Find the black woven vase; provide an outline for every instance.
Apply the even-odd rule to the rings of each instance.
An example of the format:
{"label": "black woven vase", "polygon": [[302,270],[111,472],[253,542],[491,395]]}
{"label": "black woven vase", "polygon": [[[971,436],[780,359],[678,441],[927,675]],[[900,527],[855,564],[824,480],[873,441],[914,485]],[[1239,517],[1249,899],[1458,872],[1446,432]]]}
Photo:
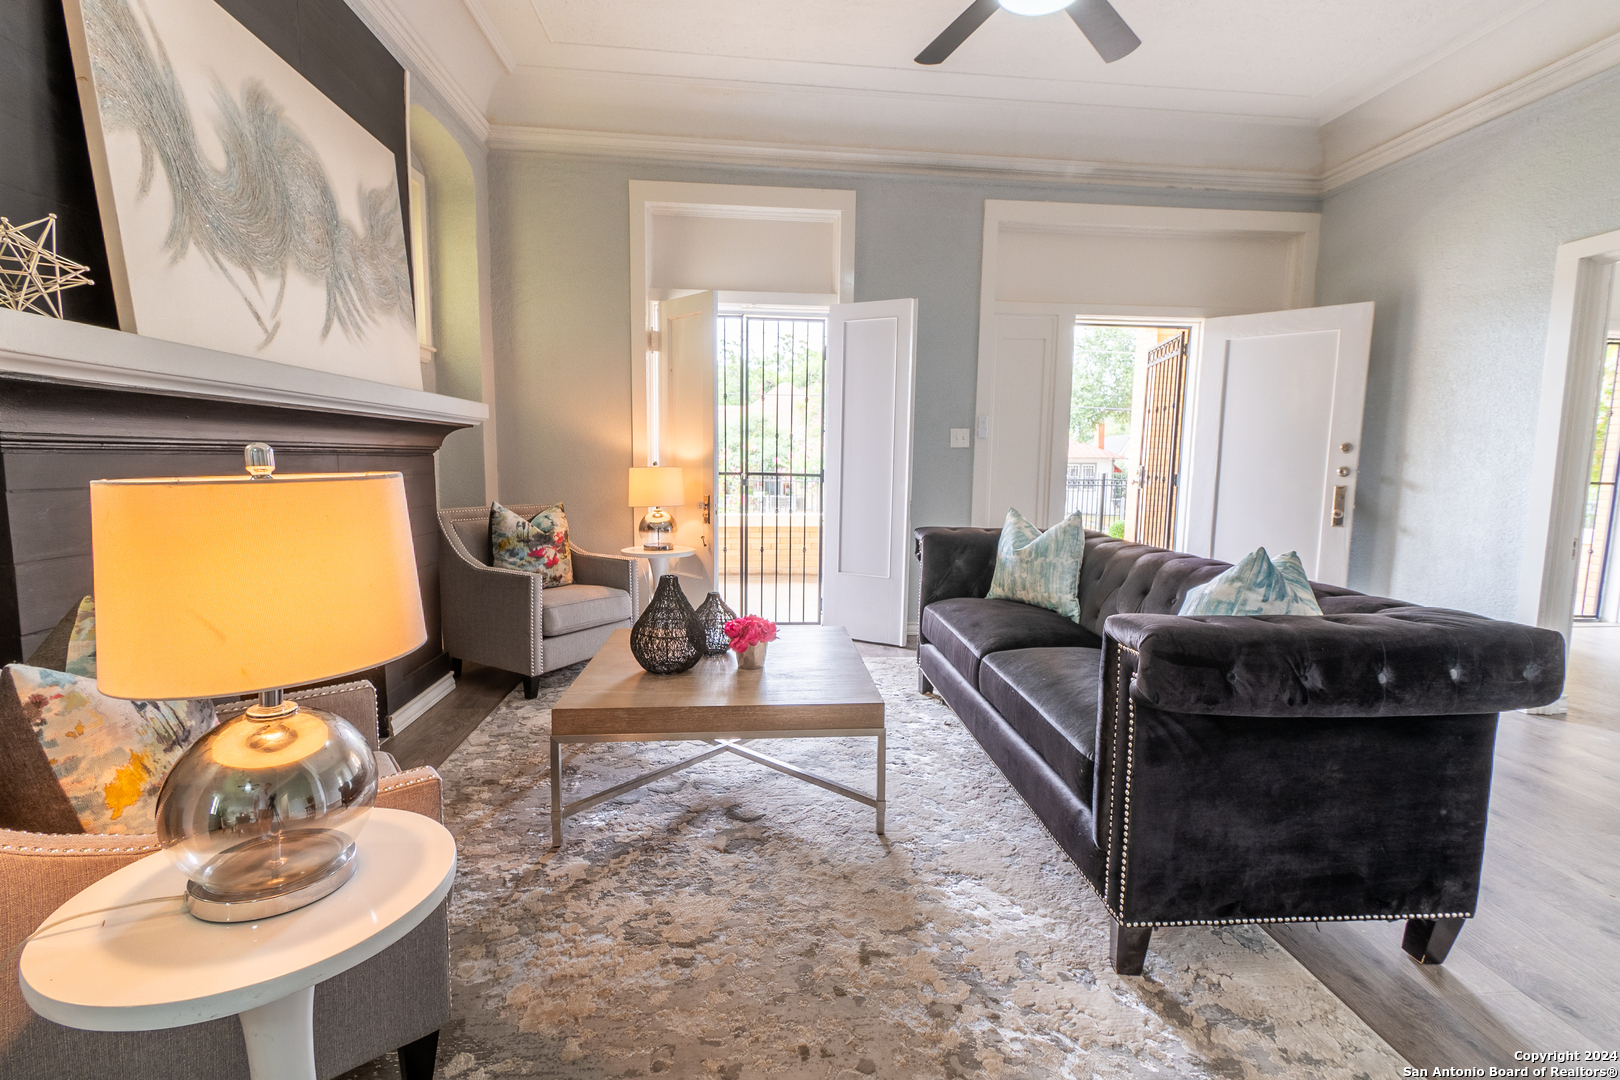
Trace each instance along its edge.
{"label": "black woven vase", "polygon": [[631,629],[630,645],[633,656],[642,667],[652,674],[677,674],[691,669],[703,655],[704,634],[695,613],[686,598],[676,575],[666,574],[660,578],[653,599]]}
{"label": "black woven vase", "polygon": [[730,648],[730,640],[724,630],[725,624],[738,616],[724,601],[720,593],[711,591],[695,613],[703,634],[703,653],[707,656],[724,655]]}

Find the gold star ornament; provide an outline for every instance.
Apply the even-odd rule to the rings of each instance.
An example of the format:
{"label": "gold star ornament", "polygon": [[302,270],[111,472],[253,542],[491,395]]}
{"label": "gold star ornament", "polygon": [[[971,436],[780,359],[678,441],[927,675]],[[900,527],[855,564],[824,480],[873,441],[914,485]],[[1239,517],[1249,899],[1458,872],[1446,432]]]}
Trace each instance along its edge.
{"label": "gold star ornament", "polygon": [[65,289],[94,283],[87,275],[88,267],[61,256],[56,252],[56,214],[17,227],[4,217],[0,217],[0,307],[62,318],[60,294]]}

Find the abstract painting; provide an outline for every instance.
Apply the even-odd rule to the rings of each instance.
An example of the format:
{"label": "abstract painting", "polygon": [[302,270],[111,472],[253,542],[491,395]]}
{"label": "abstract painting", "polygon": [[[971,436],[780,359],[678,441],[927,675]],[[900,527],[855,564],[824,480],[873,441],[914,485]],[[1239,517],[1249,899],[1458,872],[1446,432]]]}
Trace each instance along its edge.
{"label": "abstract painting", "polygon": [[420,390],[420,367],[394,154],[212,0],[65,0],[123,330],[233,353]]}

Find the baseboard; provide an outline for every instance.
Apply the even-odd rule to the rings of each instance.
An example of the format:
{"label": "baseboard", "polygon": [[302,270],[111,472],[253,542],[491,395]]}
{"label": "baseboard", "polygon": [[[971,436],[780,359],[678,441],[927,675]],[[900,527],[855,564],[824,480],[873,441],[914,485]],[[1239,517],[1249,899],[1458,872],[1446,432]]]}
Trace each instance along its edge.
{"label": "baseboard", "polygon": [[1520,710],[1526,713],[1534,715],[1566,715],[1568,711],[1568,703],[1567,696],[1561,695],[1558,699],[1548,705]]}
{"label": "baseboard", "polygon": [[455,675],[447,673],[401,707],[390,714],[389,721],[392,735],[396,736],[418,718],[455,690]]}

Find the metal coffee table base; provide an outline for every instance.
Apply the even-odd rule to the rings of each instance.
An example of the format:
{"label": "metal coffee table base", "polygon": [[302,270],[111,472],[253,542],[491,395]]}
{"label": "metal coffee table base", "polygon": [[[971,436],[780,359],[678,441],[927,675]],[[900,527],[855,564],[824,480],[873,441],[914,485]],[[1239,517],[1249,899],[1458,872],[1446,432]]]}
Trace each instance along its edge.
{"label": "metal coffee table base", "polygon": [[[875,809],[877,834],[884,834],[886,753],[885,733],[883,728],[830,730],[679,733],[552,736],[550,743],[552,849],[562,846],[564,819],[722,754],[733,754]],[[562,743],[600,743],[605,742],[703,742],[714,748],[673,764],[649,772],[588,797],[565,805],[562,794],[561,751]],[[877,745],[875,797],[747,748],[744,744],[759,739],[803,738],[829,738],[834,737],[876,737]]]}

